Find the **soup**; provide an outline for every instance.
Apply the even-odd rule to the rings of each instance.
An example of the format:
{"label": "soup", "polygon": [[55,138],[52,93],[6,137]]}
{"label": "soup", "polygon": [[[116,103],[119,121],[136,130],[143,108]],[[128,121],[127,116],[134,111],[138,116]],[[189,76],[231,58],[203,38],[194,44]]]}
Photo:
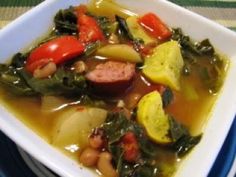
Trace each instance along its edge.
{"label": "soup", "polygon": [[97,171],[98,175],[109,177],[114,177],[118,176],[127,177],[137,176],[156,177],[172,176],[178,167],[178,163],[197,145],[203,136],[202,131],[222,85],[227,70],[228,60],[223,56],[217,53],[208,39],[195,43],[178,28],[170,28],[155,14],[151,12],[138,15],[108,0],[98,2],[94,1],[87,5],[80,5],[61,10],[56,14],[54,19],[55,27],[45,39],[32,49],[23,53],[16,53],[9,63],[0,65],[0,81],[1,85],[0,94],[1,102],[21,120],[49,143],[83,165]]}

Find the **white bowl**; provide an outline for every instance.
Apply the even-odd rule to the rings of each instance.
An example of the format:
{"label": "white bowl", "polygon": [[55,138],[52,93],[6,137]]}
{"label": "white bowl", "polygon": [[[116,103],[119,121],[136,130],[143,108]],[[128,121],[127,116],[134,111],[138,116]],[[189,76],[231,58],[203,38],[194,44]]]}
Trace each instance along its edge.
{"label": "white bowl", "polygon": [[[236,106],[236,86],[235,82],[236,70],[236,33],[229,30],[207,19],[169,2],[164,0],[116,0],[121,4],[125,5],[135,12],[139,13],[150,12],[156,12],[170,27],[181,27],[185,34],[190,35],[193,39],[198,40],[209,38],[212,43],[220,52],[225,54],[230,58],[231,64],[221,93],[214,108],[210,118],[204,130],[204,135],[201,141],[181,164],[175,176],[186,177],[206,177],[222,145],[234,118]],[[31,43],[41,36],[47,33],[53,22],[52,20],[56,12],[61,8],[66,8],[72,5],[77,5],[81,3],[86,3],[86,0],[47,0],[23,15],[0,31],[0,62],[4,62],[15,53],[29,47]],[[96,175],[92,172],[80,166],[75,162],[51,146],[41,138],[37,134],[27,127],[2,106],[0,106],[0,129],[6,134],[26,151],[38,160],[61,176],[86,177],[92,177]]]}

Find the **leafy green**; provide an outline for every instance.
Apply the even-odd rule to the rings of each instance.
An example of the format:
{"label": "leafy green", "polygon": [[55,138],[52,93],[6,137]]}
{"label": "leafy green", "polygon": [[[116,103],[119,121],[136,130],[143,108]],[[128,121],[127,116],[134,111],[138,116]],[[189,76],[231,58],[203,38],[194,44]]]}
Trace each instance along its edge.
{"label": "leafy green", "polygon": [[105,130],[107,137],[108,135],[109,144],[112,144],[117,142],[123,137],[126,132],[130,131],[134,131],[134,127],[135,128],[131,121],[130,121],[126,118],[124,114],[118,112],[116,113],[111,113],[113,112],[109,113],[107,118],[105,124],[103,124],[103,129]]}
{"label": "leafy green", "polygon": [[131,33],[128,27],[125,19],[117,15],[115,16],[117,23],[118,21],[118,33],[120,37],[121,35],[121,38],[131,40],[131,41],[135,39],[134,38]]}
{"label": "leafy green", "polygon": [[80,99],[80,103],[84,105],[94,107],[105,108],[106,104],[107,103],[102,100],[100,100],[93,98],[92,98],[87,95],[83,95]]}
{"label": "leafy green", "polygon": [[183,136],[175,143],[174,142],[173,148],[179,157],[181,157],[185,155],[197,144],[200,142],[202,135],[195,136],[185,135]]}
{"label": "leafy green", "polygon": [[43,95],[63,95],[67,96],[74,95],[80,96],[86,92],[87,84],[85,79],[82,75],[68,71],[62,68],[59,68],[52,76],[48,78],[42,79],[35,78],[28,75],[25,76],[26,79],[28,84],[34,91]]}
{"label": "leafy green", "polygon": [[35,78],[29,73],[24,69],[25,61],[27,57],[21,53],[17,53],[12,59],[11,63],[9,65],[3,64],[0,65],[0,82],[4,85],[11,89],[12,92],[18,95],[34,95],[38,94],[47,95],[62,95],[64,96],[77,95],[78,97],[86,93],[87,89],[87,84],[85,79],[82,75],[74,73],[63,68],[59,68],[52,76],[44,79]]}
{"label": "leafy green", "polygon": [[22,73],[24,62],[25,64],[26,56],[20,53],[18,53],[14,55],[10,64],[11,65],[4,64],[0,64],[0,83],[7,87],[9,89],[15,94],[18,95],[34,95],[35,93],[33,89],[29,87],[29,86],[26,81],[22,76],[21,71]]}
{"label": "leafy green", "polygon": [[[156,176],[157,170],[157,164],[153,164],[153,160],[154,160],[157,154],[158,149],[156,145],[148,139],[143,128],[134,121],[127,119],[122,112],[110,112],[105,122],[102,127],[104,130],[108,140],[108,150],[112,153],[113,157],[114,163],[121,177],[140,177],[138,176],[152,177]],[[135,135],[139,144],[140,152],[140,157],[137,163],[130,163],[124,160],[123,155],[123,149],[120,143],[121,138],[128,132],[133,132]]]}
{"label": "leafy green", "polygon": [[95,52],[96,52],[96,51],[100,46],[100,41],[95,41],[97,42],[89,43],[86,47],[85,52],[85,56],[89,56]]}
{"label": "leafy green", "polygon": [[98,16],[93,14],[89,12],[86,13],[86,14],[94,18],[97,22],[97,23],[103,32],[103,34],[107,37],[109,37],[112,31],[112,23],[110,19],[108,17],[104,16]]}
{"label": "leafy green", "polygon": [[183,126],[183,125],[176,121],[174,117],[170,116],[169,116],[170,132],[170,134],[172,138],[173,142],[175,142],[181,138],[183,136],[189,134],[187,128]]}
{"label": "leafy green", "polygon": [[4,64],[0,64],[0,83],[4,86],[11,90],[11,92],[17,95],[27,95],[25,96],[33,95],[35,94],[34,90],[29,87],[26,81],[22,78],[17,70],[11,66],[8,66]]}
{"label": "leafy green", "polygon": [[162,98],[163,106],[164,108],[169,105],[172,101],[174,96],[172,91],[168,86],[162,94]]}
{"label": "leafy green", "polygon": [[220,88],[223,82],[225,65],[226,64],[225,59],[224,59],[215,52],[214,47],[213,47],[208,39],[206,39],[200,42],[196,42],[194,43],[190,38],[190,37],[183,34],[181,29],[179,28],[175,28],[177,29],[172,29],[172,40],[174,40],[178,41],[181,47],[182,56],[183,56],[185,64],[183,69],[183,73],[185,76],[189,76],[193,73],[191,72],[196,72],[202,81],[203,86],[204,86],[212,93],[216,93]]}
{"label": "leafy green", "polygon": [[187,154],[194,146],[200,142],[202,136],[201,134],[197,136],[191,136],[187,128],[178,122],[171,116],[169,116],[170,130],[170,134],[173,140],[172,149],[176,152],[179,157],[181,157]]}
{"label": "leafy green", "polygon": [[157,167],[149,165],[150,164],[142,164],[144,165],[140,165],[136,167],[134,172],[133,175],[135,177],[156,177],[158,173],[159,172]]}
{"label": "leafy green", "polygon": [[58,11],[54,18],[55,27],[55,31],[58,35],[69,34],[77,34],[78,30],[77,23],[77,18],[75,14],[74,15],[74,11],[73,7],[70,7],[70,8]]}
{"label": "leafy green", "polygon": [[111,33],[112,23],[108,17],[102,16],[96,16],[97,23],[98,23],[103,32],[106,37],[109,37]]}
{"label": "leafy green", "polygon": [[215,52],[213,47],[208,39],[206,39],[198,43],[193,43],[190,38],[189,36],[183,35],[182,30],[179,28],[175,29],[172,29],[172,39],[178,41],[182,47],[183,48],[196,55],[203,55],[212,56],[214,53]]}
{"label": "leafy green", "polygon": [[10,66],[11,66],[16,69],[19,69],[24,67],[27,57],[27,55],[23,55],[22,53],[16,53],[12,58]]}

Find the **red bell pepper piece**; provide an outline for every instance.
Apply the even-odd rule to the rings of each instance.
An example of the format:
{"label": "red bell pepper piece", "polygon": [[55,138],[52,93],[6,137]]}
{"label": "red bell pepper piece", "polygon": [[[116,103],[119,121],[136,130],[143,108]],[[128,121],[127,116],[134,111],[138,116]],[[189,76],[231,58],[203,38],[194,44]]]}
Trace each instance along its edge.
{"label": "red bell pepper piece", "polygon": [[56,64],[60,64],[73,58],[83,53],[85,49],[81,42],[75,37],[73,36],[61,36],[43,44],[32,51],[29,56],[26,62],[26,70],[32,73],[34,72],[34,70],[43,66],[50,62],[54,62]]}
{"label": "red bell pepper piece", "polygon": [[132,132],[127,132],[122,138],[121,143],[122,141],[122,146],[124,150],[124,159],[129,162],[135,162],[139,156],[139,148],[137,140],[134,133]]}
{"label": "red bell pepper piece", "polygon": [[159,39],[160,40],[165,40],[169,38],[170,38],[171,34],[172,34],[168,27],[164,24],[159,17],[152,13],[147,13],[139,19],[139,24],[152,36]]}
{"label": "red bell pepper piece", "polygon": [[103,40],[105,39],[102,31],[97,23],[97,21],[92,17],[85,14],[87,11],[86,7],[84,6],[79,6],[77,9],[77,16],[78,20],[77,21],[79,32],[79,40],[83,43],[95,42],[95,41],[99,40]]}

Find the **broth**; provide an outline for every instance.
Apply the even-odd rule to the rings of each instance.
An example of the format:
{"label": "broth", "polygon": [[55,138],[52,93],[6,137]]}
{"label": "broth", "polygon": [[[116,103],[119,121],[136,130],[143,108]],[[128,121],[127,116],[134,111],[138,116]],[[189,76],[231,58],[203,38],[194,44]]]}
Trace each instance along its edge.
{"label": "broth", "polygon": [[[0,69],[1,75],[0,80],[3,85],[0,89],[0,102],[26,125],[33,130],[47,142],[78,162],[86,166],[80,158],[88,148],[97,154],[100,159],[103,152],[112,155],[112,165],[117,164],[116,174],[118,170],[121,177],[133,175],[137,173],[160,177],[169,177],[173,175],[184,156],[190,149],[200,141],[201,135],[219,93],[229,64],[227,59],[217,54],[208,40],[195,44],[183,35],[181,30],[175,29],[170,30],[164,23],[162,24],[170,34],[166,39],[148,39],[156,41],[146,45],[144,41],[135,40],[126,34],[122,34],[120,25],[126,25],[121,17],[114,18],[111,10],[107,9],[111,22],[109,28],[115,28],[109,35],[114,35],[118,38],[111,42],[118,41],[121,47],[118,60],[115,56],[111,57],[114,53],[105,56],[95,53],[104,46],[113,47],[118,44],[110,43],[103,35],[101,41],[97,46],[97,38],[101,33],[94,36],[90,33],[80,40],[75,37],[76,32],[82,35],[86,32],[79,32],[80,26],[75,32],[75,21],[81,14],[94,23],[92,29],[97,22],[92,20],[102,18],[86,14],[84,5],[58,12],[56,16],[57,20],[65,20],[72,28],[58,25],[50,34],[50,40],[31,50],[26,56],[19,54],[14,57],[11,65],[2,64]],[[170,52],[174,51],[174,59],[181,61],[177,64],[172,60],[168,71],[180,76],[179,81],[180,87],[165,81],[170,78],[165,78],[158,82],[143,71],[148,65],[146,61],[152,59],[158,47],[165,45],[167,43],[172,45]],[[113,63],[117,66],[129,66],[134,71],[132,76],[128,80],[119,80],[111,83],[100,83],[101,88],[109,89],[100,94],[96,88],[96,84],[87,75],[96,70],[98,66],[103,67],[108,63],[108,71]],[[51,58],[42,58],[38,61],[30,63],[31,55],[38,49],[43,51],[45,46],[56,41],[62,46],[70,42],[80,50],[74,55],[73,51],[69,59],[63,56],[56,60],[64,59],[61,63]],[[152,103],[143,110],[149,110],[146,115],[142,117],[137,110],[141,108],[141,103],[151,92],[161,97],[158,110],[153,110]],[[153,118],[160,119],[160,127],[154,127],[158,135],[164,132],[161,138],[153,137],[150,131],[151,124],[144,122]],[[35,71],[44,69],[49,64],[56,70],[45,77],[40,78]],[[20,86],[15,91],[21,91],[21,96],[11,93],[8,88],[11,83],[6,83],[5,77],[10,73],[10,80],[13,84],[13,88]],[[114,85],[122,86],[128,83],[128,87],[121,87],[122,91],[113,95],[108,93]],[[101,147],[92,147],[90,140],[97,136],[101,138]],[[132,56],[132,61],[120,57],[124,47],[130,52],[126,55]],[[88,47],[91,43],[98,47],[91,53],[87,54],[84,46]],[[76,73],[76,64],[79,60],[83,64],[84,70],[80,73]],[[122,8],[109,1],[101,1],[107,3],[117,10],[121,9],[122,16]],[[164,105],[164,93],[169,90],[168,104]],[[106,77],[122,77],[128,75],[125,70],[120,74]],[[96,108],[97,114],[88,113],[90,108]],[[192,67],[185,74],[183,68],[187,65]],[[92,36],[96,38],[96,42],[86,41]],[[76,130],[64,127],[69,125],[76,127]],[[96,169],[100,166],[95,164],[88,164]],[[11,76],[18,76],[17,80],[11,80]],[[62,136],[61,140],[59,144],[56,136]],[[79,120],[82,116],[86,117],[87,121]],[[70,49],[62,47],[59,52]],[[35,68],[35,63],[44,63]],[[183,62],[178,72],[174,73]],[[98,118],[104,113],[105,118]],[[72,16],[79,11],[76,18]],[[89,123],[90,115],[94,116]],[[62,89],[62,93],[58,91],[58,87]],[[72,137],[73,141],[66,143]],[[101,71],[97,79],[101,78]],[[123,14],[125,18],[130,15]],[[63,30],[68,30],[65,35]],[[80,127],[81,124],[88,128]],[[130,174],[124,175],[123,171]],[[68,136],[72,132],[73,137]],[[166,54],[165,58],[171,57]],[[90,10],[96,8],[91,6]],[[59,134],[65,130],[63,135]],[[52,86],[48,81],[53,82]],[[70,132],[66,137],[66,132]],[[190,147],[186,145],[190,142]],[[157,117],[155,113],[159,113]]]}

